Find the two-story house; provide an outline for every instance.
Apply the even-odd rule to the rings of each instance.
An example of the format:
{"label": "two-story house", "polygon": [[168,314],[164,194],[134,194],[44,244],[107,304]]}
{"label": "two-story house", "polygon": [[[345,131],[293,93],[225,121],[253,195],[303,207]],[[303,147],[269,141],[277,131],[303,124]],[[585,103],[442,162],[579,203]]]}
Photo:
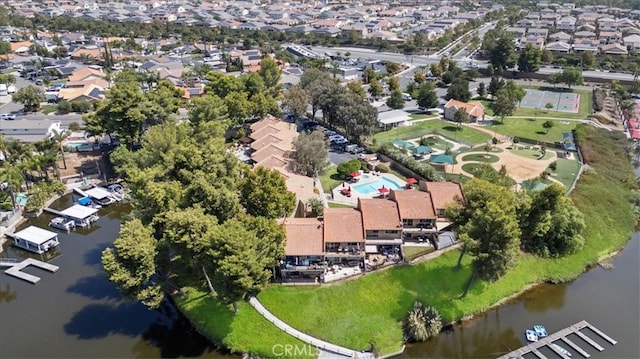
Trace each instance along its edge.
{"label": "two-story house", "polygon": [[318,281],[324,272],[323,226],[322,222],[315,218],[287,218],[284,223],[286,234],[285,253],[285,257],[281,262],[281,272],[284,280],[299,280]]}
{"label": "two-story house", "polygon": [[358,265],[364,260],[365,248],[365,243],[362,222],[362,213],[354,208],[325,208],[323,212],[324,232],[323,242],[326,259],[329,265],[338,264],[346,264],[351,266]]}
{"label": "two-story house", "polygon": [[402,223],[399,216],[396,202],[388,200],[374,199],[365,199],[359,198],[357,209],[362,213],[363,227],[365,239],[365,248],[367,253],[400,253],[400,247],[403,243],[402,236]]}
{"label": "two-story house", "polygon": [[396,191],[392,190],[389,195],[389,199],[396,202],[403,227],[403,236],[404,240],[410,240],[423,241],[427,239],[428,235],[435,233],[437,216],[433,204],[430,193],[422,191],[402,190]]}

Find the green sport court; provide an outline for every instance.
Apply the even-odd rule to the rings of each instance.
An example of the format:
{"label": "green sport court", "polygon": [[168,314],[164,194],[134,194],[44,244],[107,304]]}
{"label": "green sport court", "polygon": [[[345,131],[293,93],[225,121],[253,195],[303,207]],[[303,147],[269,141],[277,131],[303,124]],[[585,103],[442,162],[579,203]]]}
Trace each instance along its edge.
{"label": "green sport court", "polygon": [[580,95],[575,93],[567,93],[526,89],[526,95],[520,103],[520,107],[546,110],[546,104],[550,103],[554,106],[550,110],[572,113],[578,113],[579,109]]}

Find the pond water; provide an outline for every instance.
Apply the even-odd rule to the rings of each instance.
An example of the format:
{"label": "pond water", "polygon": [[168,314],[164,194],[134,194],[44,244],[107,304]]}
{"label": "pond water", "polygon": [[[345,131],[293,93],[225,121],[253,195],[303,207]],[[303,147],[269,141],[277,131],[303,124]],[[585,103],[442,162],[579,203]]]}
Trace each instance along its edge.
{"label": "pond water", "polygon": [[[47,261],[60,267],[59,271],[54,274],[35,268],[29,268],[24,271],[42,277],[37,286],[0,272],[0,314],[3,324],[0,328],[0,357],[7,358],[124,358],[182,357],[237,358],[216,351],[215,347],[193,329],[188,321],[178,315],[170,304],[165,304],[158,310],[149,310],[140,304],[124,301],[114,286],[107,280],[100,263],[101,252],[117,237],[121,219],[131,208],[127,205],[116,205],[100,209],[100,218],[94,226],[69,233],[59,232],[60,245],[57,253],[46,258],[13,247],[10,242],[5,243],[0,257],[15,258],[19,260],[29,257]],[[51,216],[44,214],[39,218],[30,220],[21,227],[31,224],[52,230],[47,224]],[[63,208],[73,203],[70,195],[55,204],[56,208]]]}

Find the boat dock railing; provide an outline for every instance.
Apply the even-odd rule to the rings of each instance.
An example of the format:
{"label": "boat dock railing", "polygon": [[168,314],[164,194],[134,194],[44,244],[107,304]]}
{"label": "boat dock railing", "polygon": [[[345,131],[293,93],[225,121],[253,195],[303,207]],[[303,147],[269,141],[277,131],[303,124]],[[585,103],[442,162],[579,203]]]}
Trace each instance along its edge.
{"label": "boat dock railing", "polygon": [[589,358],[590,354],[580,347],[574,342],[567,337],[572,334],[574,334],[600,352],[606,349],[580,330],[588,328],[613,346],[618,342],[611,338],[594,326],[584,320],[568,327],[520,348],[498,358],[503,359],[522,358],[527,354],[531,353],[541,359],[547,358],[537,349],[547,346],[562,358],[566,358],[567,356],[551,345],[556,341],[560,340],[568,345],[572,349],[581,355],[585,358]]}
{"label": "boat dock railing", "polygon": [[11,267],[17,264],[17,259],[13,258],[0,258],[0,267]]}

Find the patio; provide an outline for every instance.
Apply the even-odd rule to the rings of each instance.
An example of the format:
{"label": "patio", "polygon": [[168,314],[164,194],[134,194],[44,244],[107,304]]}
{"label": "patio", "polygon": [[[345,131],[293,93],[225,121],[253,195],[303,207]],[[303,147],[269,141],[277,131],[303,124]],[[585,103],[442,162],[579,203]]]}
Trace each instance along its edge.
{"label": "patio", "polygon": [[[336,187],[332,190],[330,201],[356,206],[358,202],[358,198],[373,198],[382,196],[388,194],[389,190],[399,190],[408,188],[406,180],[402,179],[395,175],[390,173],[379,173],[372,172],[368,173],[360,173],[357,182],[343,182],[343,184]],[[374,187],[367,188],[368,193],[361,193],[357,188],[366,188],[369,185]]]}

